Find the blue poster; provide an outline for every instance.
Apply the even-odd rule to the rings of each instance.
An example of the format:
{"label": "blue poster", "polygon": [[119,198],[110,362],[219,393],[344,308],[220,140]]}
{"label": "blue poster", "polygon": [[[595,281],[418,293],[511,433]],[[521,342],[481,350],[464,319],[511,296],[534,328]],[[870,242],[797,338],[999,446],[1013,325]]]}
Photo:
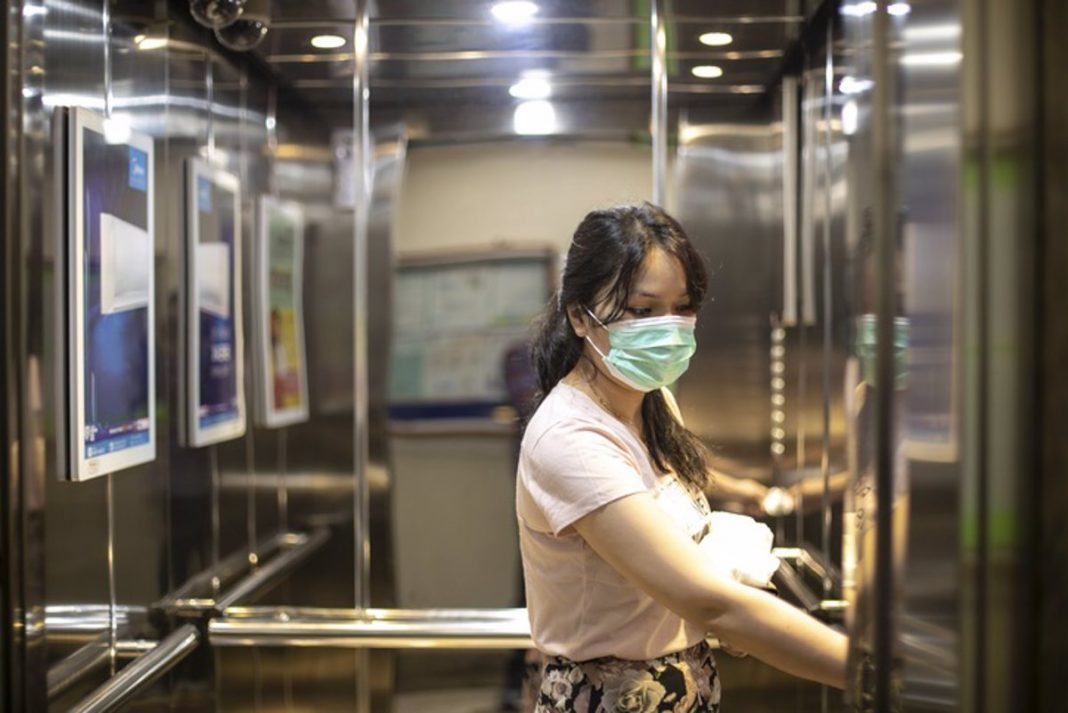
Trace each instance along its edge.
{"label": "blue poster", "polygon": [[72,175],[72,333],[75,354],[71,362],[73,415],[71,476],[78,481],[149,461],[155,458],[154,309],[154,286],[152,190],[152,139],[126,131],[124,141],[105,138],[105,118],[85,110],[73,110],[71,121],[73,136]]}
{"label": "blue poster", "polygon": [[239,184],[237,178],[198,159],[190,159],[188,175],[188,281],[189,366],[187,395],[190,405],[187,445],[201,446],[242,436],[245,431],[241,289],[240,209]]}

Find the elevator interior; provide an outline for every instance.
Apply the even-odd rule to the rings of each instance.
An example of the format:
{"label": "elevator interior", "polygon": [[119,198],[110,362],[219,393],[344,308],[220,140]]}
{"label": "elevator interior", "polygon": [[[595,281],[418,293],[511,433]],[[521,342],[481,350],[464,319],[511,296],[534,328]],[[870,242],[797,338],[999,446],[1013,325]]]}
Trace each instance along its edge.
{"label": "elevator interior", "polygon": [[[4,14],[3,342],[3,644],[3,710],[422,710],[450,695],[481,710],[494,709],[513,649],[528,646],[519,591],[512,480],[517,424],[499,374],[460,396],[495,408],[456,418],[456,397],[404,402],[393,388],[400,332],[423,318],[400,284],[406,274],[539,259],[546,267],[533,299],[546,299],[575,225],[591,207],[643,199],[665,204],[679,218],[710,263],[712,297],[699,318],[699,354],[677,389],[686,423],[710,444],[717,469],[803,492],[795,512],[771,519],[785,564],[776,581],[785,598],[849,629],[854,647],[846,696],[787,679],[754,660],[720,657],[732,710],[1056,710],[1065,643],[1064,473],[1065,301],[1063,236],[1064,93],[1059,74],[1068,12],[1056,0],[923,0],[896,2],[538,0],[531,15],[487,1],[323,0],[268,2],[269,30],[251,51],[233,51],[191,17],[187,0],[24,0]],[[65,414],[64,149],[58,123],[64,107],[85,107],[153,137],[155,156],[156,460],[82,483],[66,481],[59,432]],[[310,418],[278,430],[251,423],[242,438],[194,449],[179,441],[184,162],[195,155],[240,178],[245,245],[255,243],[258,195],[299,202],[305,219],[304,311]],[[482,360],[488,339],[462,353]],[[425,370],[448,377],[448,363]]]}

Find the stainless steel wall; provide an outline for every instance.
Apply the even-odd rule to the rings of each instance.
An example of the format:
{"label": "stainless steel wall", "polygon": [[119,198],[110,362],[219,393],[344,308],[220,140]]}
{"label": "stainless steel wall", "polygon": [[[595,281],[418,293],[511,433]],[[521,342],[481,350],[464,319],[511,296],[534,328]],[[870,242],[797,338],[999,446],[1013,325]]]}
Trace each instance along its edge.
{"label": "stainless steel wall", "polygon": [[[17,4],[8,11],[9,107],[20,122],[8,177],[18,191],[4,236],[6,282],[5,309],[19,327],[5,347],[5,391],[17,422],[17,465],[4,483],[19,499],[6,501],[21,539],[5,551],[24,553],[17,601],[3,604],[27,613],[33,646],[8,652],[16,680],[9,681],[13,710],[46,710],[46,669],[108,624],[109,608],[143,610],[227,554],[247,553],[282,529],[330,528],[332,539],[302,573],[299,586],[283,585],[275,595],[291,603],[349,607],[353,602],[353,400],[326,397],[352,392],[352,212],[333,208],[328,123],[256,60],[224,51],[207,31],[192,23],[186,3],[44,0]],[[53,139],[54,121],[63,106],[82,106],[128,118],[132,127],[154,138],[156,159],[157,457],[154,462],[83,483],[64,482],[57,457],[64,396],[55,377],[61,368],[58,244],[64,212],[58,167],[63,146]],[[308,208],[305,305],[312,412],[308,423],[278,431],[250,427],[245,438],[201,449],[184,448],[176,441],[182,383],[178,369],[184,161],[190,156],[211,157],[242,179],[242,222],[246,258],[256,234],[256,196],[272,191],[302,200]],[[239,661],[201,651],[132,706],[144,708],[215,709],[216,700],[242,699],[247,673],[264,687],[250,687],[258,701],[283,692],[262,681],[276,673],[257,657],[247,669]],[[316,692],[296,686],[286,694],[294,701],[352,701],[353,656],[293,653],[285,670],[324,667],[336,675],[332,700],[322,679]],[[52,702],[52,710],[66,709],[107,675],[107,667]],[[267,148],[269,144],[306,149],[282,165]],[[168,630],[167,620],[142,621],[137,634],[147,636]],[[72,632],[60,613],[83,619],[81,632]],[[251,364],[245,364],[246,392],[252,414]],[[251,320],[246,313],[246,359],[251,359]],[[244,284],[253,284],[246,260]]]}
{"label": "stainless steel wall", "polygon": [[866,87],[854,96],[855,135],[850,138],[850,175],[856,198],[849,245],[858,263],[856,302],[859,314],[872,314],[876,344],[854,354],[859,364],[873,362],[862,380],[871,408],[851,419],[857,482],[852,508],[857,566],[852,628],[854,704],[866,710],[1033,710],[1036,706],[1034,657],[1038,650],[1033,603],[1060,596],[1048,581],[1038,587],[1044,567],[1036,558],[1036,394],[1042,387],[1037,379],[1035,315],[1040,305],[1034,252],[1047,240],[1038,219],[1042,177],[1036,143],[1042,102],[1058,103],[1056,92],[1039,97],[1041,68],[1036,2],[915,2],[893,13],[852,4],[845,20],[850,73]]}

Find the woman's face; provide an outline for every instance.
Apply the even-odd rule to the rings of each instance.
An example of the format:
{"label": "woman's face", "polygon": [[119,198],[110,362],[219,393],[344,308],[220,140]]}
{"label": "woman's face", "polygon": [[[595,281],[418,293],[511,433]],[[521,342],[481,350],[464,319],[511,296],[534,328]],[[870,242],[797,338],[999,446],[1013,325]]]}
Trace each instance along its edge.
{"label": "woman's face", "polygon": [[[686,275],[680,260],[657,247],[646,256],[632,286],[619,321],[666,316],[694,316],[695,309],[687,290]],[[603,353],[608,354],[609,342],[607,330],[599,325],[581,307],[572,305],[568,310],[572,326],[579,337],[589,337]],[[614,312],[613,305],[603,301],[591,308],[598,319],[607,324],[608,316]],[[587,356],[596,362],[599,358],[590,346],[586,343]]]}

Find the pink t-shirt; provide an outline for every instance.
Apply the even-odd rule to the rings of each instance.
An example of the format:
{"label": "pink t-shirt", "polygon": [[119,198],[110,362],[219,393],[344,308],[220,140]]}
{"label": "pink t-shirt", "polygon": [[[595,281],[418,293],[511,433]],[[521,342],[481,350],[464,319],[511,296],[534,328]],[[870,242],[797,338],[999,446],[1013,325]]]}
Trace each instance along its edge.
{"label": "pink t-shirt", "polygon": [[686,488],[673,474],[660,474],[652,464],[644,445],[621,423],[580,390],[561,382],[547,395],[526,428],[521,448],[517,481],[517,512],[528,609],[534,643],[540,651],[578,661],[607,656],[635,660],[652,659],[696,645],[706,633],[661,605],[598,556],[570,525],[585,515],[617,499],[636,493],[649,492],[687,534],[699,539],[710,511],[704,495]]}

